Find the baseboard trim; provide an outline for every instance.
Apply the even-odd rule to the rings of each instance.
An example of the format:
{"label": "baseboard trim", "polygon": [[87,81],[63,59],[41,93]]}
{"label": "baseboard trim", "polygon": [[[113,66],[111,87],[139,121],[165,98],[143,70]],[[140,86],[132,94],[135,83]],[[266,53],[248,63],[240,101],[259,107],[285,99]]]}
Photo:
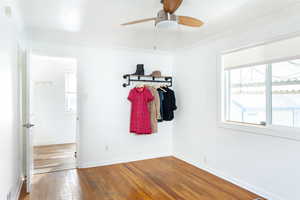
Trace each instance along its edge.
{"label": "baseboard trim", "polygon": [[19,177],[19,179],[17,181],[16,185],[11,189],[10,193],[11,195],[10,194],[10,199],[8,200],[19,200],[20,195],[21,191],[24,181],[23,177]]}
{"label": "baseboard trim", "polygon": [[24,178],[23,177],[21,178],[20,179],[17,190],[15,197],[15,200],[19,200],[22,188],[22,187],[24,183]]}
{"label": "baseboard trim", "polygon": [[79,168],[90,168],[104,166],[116,164],[131,162],[144,160],[158,158],[170,156],[172,156],[172,154],[171,153],[167,153],[165,154],[154,155],[142,156],[144,155],[138,156],[134,156],[126,158],[109,160],[105,161],[101,161],[87,162],[82,162],[84,163],[79,162]]}
{"label": "baseboard trim", "polygon": [[265,190],[252,185],[246,182],[234,177],[229,176],[222,172],[218,170],[207,167],[200,165],[194,161],[192,160],[187,159],[183,156],[179,155],[175,155],[173,156],[188,163],[198,168],[208,172],[227,181],[239,186],[247,190],[265,198],[271,200],[284,200],[284,198],[274,194]]}

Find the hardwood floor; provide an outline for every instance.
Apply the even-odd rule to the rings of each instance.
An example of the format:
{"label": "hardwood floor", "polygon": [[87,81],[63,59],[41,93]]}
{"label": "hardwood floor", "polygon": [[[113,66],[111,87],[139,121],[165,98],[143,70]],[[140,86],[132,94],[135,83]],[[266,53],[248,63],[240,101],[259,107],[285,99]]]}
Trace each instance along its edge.
{"label": "hardwood floor", "polygon": [[197,168],[173,157],[160,158],[114,165],[93,168],[61,171],[52,173],[34,175],[33,190],[31,194],[26,196],[22,196],[21,200],[116,200],[253,200],[260,197],[252,193],[204,171]]}
{"label": "hardwood floor", "polygon": [[46,173],[56,171],[68,169],[72,169],[76,168],[76,157],[75,159],[76,144],[74,143],[70,143],[68,144],[47,145],[45,146],[35,146],[33,150],[34,168],[34,174],[42,173]]}

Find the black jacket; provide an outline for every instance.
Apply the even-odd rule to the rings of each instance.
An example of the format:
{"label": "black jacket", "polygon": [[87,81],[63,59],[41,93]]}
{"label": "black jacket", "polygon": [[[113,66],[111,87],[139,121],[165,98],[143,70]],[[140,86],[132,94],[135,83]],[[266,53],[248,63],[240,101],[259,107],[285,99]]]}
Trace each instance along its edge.
{"label": "black jacket", "polygon": [[168,88],[165,88],[163,89],[167,91],[163,93],[164,97],[162,104],[163,108],[163,116],[162,116],[164,121],[170,121],[174,119],[174,110],[178,109],[177,108],[176,104],[176,100],[174,91]]}

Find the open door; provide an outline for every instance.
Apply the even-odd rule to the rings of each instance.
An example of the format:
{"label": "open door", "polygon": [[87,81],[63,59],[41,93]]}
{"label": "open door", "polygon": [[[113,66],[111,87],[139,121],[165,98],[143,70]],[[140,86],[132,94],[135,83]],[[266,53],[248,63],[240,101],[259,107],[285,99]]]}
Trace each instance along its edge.
{"label": "open door", "polygon": [[25,50],[21,50],[20,53],[21,76],[21,80],[22,92],[21,91],[22,99],[22,117],[23,137],[25,145],[24,152],[25,150],[25,163],[26,189],[28,193],[31,191],[31,187],[33,171],[33,133],[34,127],[33,120],[33,116],[31,112],[30,105],[31,99],[30,94],[31,96],[30,87],[30,53]]}

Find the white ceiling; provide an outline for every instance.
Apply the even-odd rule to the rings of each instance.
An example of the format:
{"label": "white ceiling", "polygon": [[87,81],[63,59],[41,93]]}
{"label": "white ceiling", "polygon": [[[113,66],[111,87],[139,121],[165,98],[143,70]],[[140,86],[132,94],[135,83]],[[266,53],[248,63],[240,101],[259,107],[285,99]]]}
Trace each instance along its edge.
{"label": "white ceiling", "polygon": [[26,30],[30,33],[32,37],[57,42],[62,42],[75,44],[92,45],[98,44],[105,45],[121,46],[135,48],[152,48],[157,45],[158,49],[166,50],[191,45],[196,42],[209,36],[214,35],[242,24],[246,24],[258,18],[277,12],[294,4],[299,2],[299,0],[194,0],[184,0],[182,5],[176,12],[177,15],[185,15],[198,18],[205,22],[205,26],[201,28],[191,28],[180,26],[172,30],[156,30],[152,22],[124,27],[120,26],[119,24],[129,21],[143,18],[154,17],[162,7],[159,0],[56,0],[19,0],[22,16]]}

